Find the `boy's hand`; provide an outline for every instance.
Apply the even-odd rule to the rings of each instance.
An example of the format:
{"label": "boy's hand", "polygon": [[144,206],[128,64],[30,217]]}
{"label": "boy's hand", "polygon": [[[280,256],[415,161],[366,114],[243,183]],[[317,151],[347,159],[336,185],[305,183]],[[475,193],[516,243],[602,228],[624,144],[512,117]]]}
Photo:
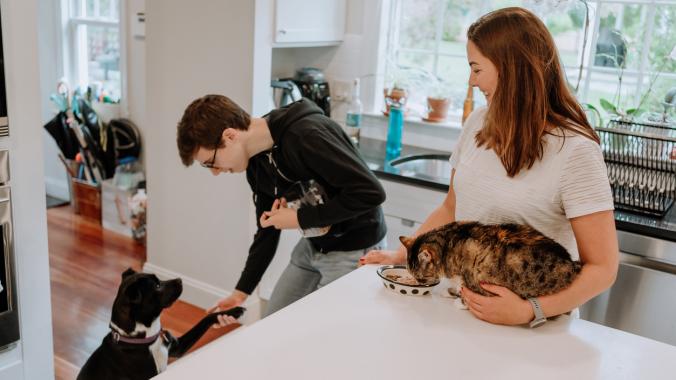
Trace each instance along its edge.
{"label": "boy's hand", "polygon": [[273,226],[277,229],[291,229],[300,228],[296,210],[288,208],[285,198],[281,198],[274,201],[272,209],[263,213],[260,219],[261,226],[265,228],[268,227]]}

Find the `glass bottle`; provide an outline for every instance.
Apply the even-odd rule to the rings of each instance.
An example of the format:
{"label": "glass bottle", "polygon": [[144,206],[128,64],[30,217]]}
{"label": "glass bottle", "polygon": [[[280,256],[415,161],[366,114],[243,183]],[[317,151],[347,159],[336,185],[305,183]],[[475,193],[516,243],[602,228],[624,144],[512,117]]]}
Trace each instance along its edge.
{"label": "glass bottle", "polygon": [[346,131],[351,140],[354,145],[359,145],[359,140],[361,123],[362,113],[362,105],[360,99],[360,83],[358,78],[354,80],[350,102],[347,109],[346,120]]}

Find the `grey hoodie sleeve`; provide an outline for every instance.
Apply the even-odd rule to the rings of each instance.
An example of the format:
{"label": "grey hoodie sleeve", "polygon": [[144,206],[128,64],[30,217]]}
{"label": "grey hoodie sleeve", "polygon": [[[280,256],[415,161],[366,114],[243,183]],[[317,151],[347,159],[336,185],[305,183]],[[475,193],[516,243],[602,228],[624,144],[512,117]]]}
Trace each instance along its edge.
{"label": "grey hoodie sleeve", "polygon": [[298,154],[303,163],[316,175],[335,188],[339,189],[338,194],[324,204],[311,207],[304,207],[298,210],[298,218],[301,228],[321,227],[335,224],[355,217],[377,207],[385,201],[385,193],[380,183],[361,158],[346,136],[341,136],[329,129],[315,129],[306,134],[299,141]]}

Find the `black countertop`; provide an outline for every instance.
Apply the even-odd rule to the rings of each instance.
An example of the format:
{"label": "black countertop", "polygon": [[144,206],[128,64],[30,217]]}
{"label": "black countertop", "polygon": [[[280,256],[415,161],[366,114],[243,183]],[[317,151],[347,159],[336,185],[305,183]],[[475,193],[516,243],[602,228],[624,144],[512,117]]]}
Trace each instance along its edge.
{"label": "black countertop", "polygon": [[[369,167],[379,178],[416,186],[447,192],[450,181],[450,171],[445,179],[408,171],[403,172],[387,163],[385,151],[385,142],[380,140],[365,138],[361,138],[360,142],[359,151]],[[645,216],[617,210],[615,212],[616,229],[624,231],[676,242],[676,206],[673,206],[665,217],[661,218]],[[404,157],[412,155],[427,154],[450,155],[449,151],[440,151],[403,145],[400,157]]]}

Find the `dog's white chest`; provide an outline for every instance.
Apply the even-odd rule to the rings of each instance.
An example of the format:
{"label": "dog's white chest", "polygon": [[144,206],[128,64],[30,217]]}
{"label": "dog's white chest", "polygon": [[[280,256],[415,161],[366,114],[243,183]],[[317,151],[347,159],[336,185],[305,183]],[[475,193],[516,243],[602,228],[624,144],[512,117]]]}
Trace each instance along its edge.
{"label": "dog's white chest", "polygon": [[149,349],[154,359],[158,374],[162,372],[166,369],[168,362],[168,350],[167,346],[163,344],[163,339],[160,337],[157,341],[150,346]]}
{"label": "dog's white chest", "polygon": [[[165,345],[162,337],[160,336],[153,344],[149,346],[149,350],[154,360],[158,374],[164,371],[168,364],[168,349]],[[141,332],[145,332],[145,336],[151,336],[160,333],[161,329],[160,318],[158,317],[149,328],[140,323],[136,323],[135,333]]]}

